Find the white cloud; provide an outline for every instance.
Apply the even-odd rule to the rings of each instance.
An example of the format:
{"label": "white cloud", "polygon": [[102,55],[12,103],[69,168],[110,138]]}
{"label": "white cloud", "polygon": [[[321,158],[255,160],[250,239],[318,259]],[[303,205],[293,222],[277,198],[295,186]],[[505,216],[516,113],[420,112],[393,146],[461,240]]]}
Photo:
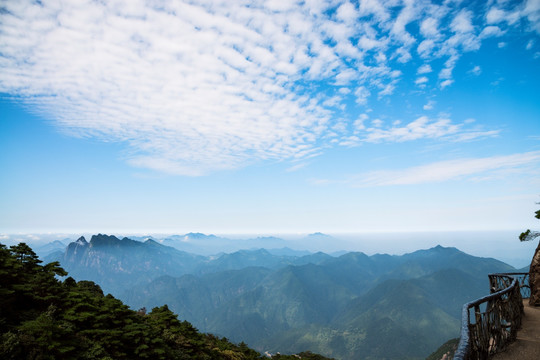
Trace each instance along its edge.
{"label": "white cloud", "polygon": [[405,63],[411,60],[413,58],[412,57],[409,51],[408,47],[401,47],[397,49],[396,50],[394,54],[397,58],[397,60],[401,63]]}
{"label": "white cloud", "polygon": [[379,119],[375,119],[371,121],[373,127],[379,128],[382,127],[383,123],[383,121]]}
{"label": "white cloud", "polygon": [[487,23],[491,24],[495,24],[504,21],[506,15],[505,11],[494,7],[490,9],[486,15],[486,17]]}
{"label": "white cloud", "polygon": [[422,77],[420,77],[415,80],[415,84],[418,85],[423,85],[428,82],[428,78],[424,76]]}
{"label": "white cloud", "polygon": [[356,97],[356,103],[360,104],[361,105],[365,105],[367,102],[368,97],[371,95],[370,91],[366,88],[362,86],[358,88],[357,88],[354,93]]}
{"label": "white cloud", "polygon": [[365,114],[360,114],[360,115],[357,120],[354,121],[353,125],[355,129],[355,133],[357,133],[361,130],[363,130],[366,128],[364,124],[364,122],[368,120],[369,116],[368,115],[364,113]]}
{"label": "white cloud", "polygon": [[365,16],[370,15],[374,15],[379,22],[384,22],[390,18],[389,12],[379,0],[363,0],[365,1],[360,1],[359,8],[360,15]]}
{"label": "white cloud", "polygon": [[385,45],[384,42],[382,42],[376,39],[367,37],[368,36],[363,36],[359,39],[358,44],[362,49],[367,50],[371,50],[375,48],[379,48]]}
{"label": "white cloud", "polygon": [[440,86],[443,90],[444,88],[450,86],[453,82],[453,80],[448,79],[443,81],[442,81],[440,85]]}
{"label": "white cloud", "polygon": [[408,47],[409,46],[416,41],[412,35],[406,30],[406,25],[416,19],[419,15],[419,7],[417,7],[415,1],[411,0],[406,0],[403,7],[392,25],[391,30],[391,34],[398,39],[404,45]]}
{"label": "white cloud", "polygon": [[339,145],[342,146],[349,147],[353,147],[358,146],[359,142],[360,144],[360,140],[357,136],[353,135],[354,136],[350,136],[342,138],[340,142],[339,140]]}
{"label": "white cloud", "polygon": [[470,158],[442,161],[410,168],[397,170],[381,170],[360,174],[346,181],[346,182],[355,187],[367,187],[401,185],[410,185],[432,183],[456,180],[488,180],[498,172],[510,170],[518,171],[531,164],[536,164],[540,162],[540,151],[502,156],[497,156],[482,158]]}
{"label": "white cloud", "polygon": [[293,6],[292,2],[285,0],[267,0],[265,4],[265,6],[271,10],[276,11],[284,11],[291,10],[292,6]]}
{"label": "white cloud", "polygon": [[380,98],[384,96],[392,95],[395,89],[395,83],[396,83],[395,81],[382,86],[382,90],[378,92],[379,99]]}
{"label": "white cloud", "polygon": [[503,35],[504,33],[499,27],[495,26],[486,26],[482,31],[479,36],[479,38],[483,39],[491,37],[498,37]]}
{"label": "white cloud", "polygon": [[436,38],[440,36],[440,34],[438,28],[439,23],[438,19],[432,17],[428,17],[421,22],[420,30],[423,36],[426,37]]}
{"label": "white cloud", "polygon": [[358,78],[358,76],[357,72],[352,69],[346,69],[346,70],[339,72],[335,77],[335,84],[338,85],[347,85],[351,83],[354,80]]}
{"label": "white cloud", "polygon": [[424,110],[432,110],[435,104],[435,101],[431,100],[429,100],[423,107]]}
{"label": "white cloud", "polygon": [[450,79],[452,76],[452,72],[456,61],[448,61],[445,63],[445,67],[439,72],[439,78],[442,79]]}
{"label": "white cloud", "polygon": [[464,9],[462,9],[456,16],[452,21],[451,25],[451,29],[455,32],[462,33],[472,32],[474,30],[474,26],[472,24],[472,12]]}
{"label": "white cloud", "polygon": [[525,8],[523,10],[523,15],[527,18],[530,23],[531,27],[540,35],[540,1],[536,0],[526,0]]}
{"label": "white cloud", "polygon": [[[61,6],[53,2],[46,2],[41,5],[27,1],[7,4],[8,10],[1,15],[2,45],[0,91],[19,95],[72,134],[80,136],[95,136],[108,141],[123,141],[130,145],[129,164],[175,174],[198,175],[221,169],[239,167],[255,160],[292,158],[315,151],[314,141],[325,127],[329,114],[321,104],[313,103],[292,91],[288,77],[295,77],[310,66],[304,44],[312,42],[311,26],[304,26],[305,33],[293,36],[283,31],[287,18],[269,16],[256,6],[252,9],[238,5],[218,3],[208,7],[177,2],[165,2],[158,8],[149,7],[144,2],[133,0],[128,7],[115,2],[67,3]],[[308,58],[321,61],[321,71],[311,71],[313,77],[325,77],[324,69],[331,71],[340,66],[337,56],[320,45]],[[290,11],[293,7],[286,1],[265,4],[273,11]],[[350,71],[344,67],[340,73],[346,82]]]}
{"label": "white cloud", "polygon": [[334,96],[327,99],[323,102],[323,105],[327,107],[333,107],[337,106],[341,104],[342,98],[341,96]]}
{"label": "white cloud", "polygon": [[417,73],[418,74],[424,74],[429,73],[433,71],[430,65],[428,64],[424,64],[418,68]]}
{"label": "white cloud", "polygon": [[498,136],[500,132],[499,130],[481,131],[476,131],[471,131],[463,132],[461,133],[456,135],[453,139],[453,141],[460,142],[475,140],[481,138],[492,137],[496,137]]}
{"label": "white cloud", "polygon": [[299,163],[292,166],[286,169],[286,172],[294,172],[306,167],[309,164],[304,162],[303,163]]}
{"label": "white cloud", "polygon": [[477,76],[481,74],[482,71],[480,66],[477,65],[473,67],[469,72],[472,74]]}
{"label": "white cloud", "polygon": [[[401,126],[401,122],[395,122],[389,127],[383,127],[384,124],[380,121],[372,121],[373,127],[365,129],[365,137],[360,141],[373,143],[388,142],[400,142],[413,141],[423,139],[436,139],[455,142],[460,142],[489,137],[493,137],[499,135],[499,130],[483,130],[479,128],[468,128],[469,120],[462,123],[454,123],[450,119],[442,117],[435,119],[431,119],[426,116],[421,116],[415,120]],[[430,101],[424,106],[424,110],[431,110],[436,102]]]}
{"label": "white cloud", "polygon": [[354,5],[347,1],[346,1],[337,9],[336,14],[337,18],[347,23],[353,23],[358,17],[359,16],[357,11]]}
{"label": "white cloud", "polygon": [[[490,8],[486,15],[486,22],[489,24],[499,24],[506,23],[510,25],[516,25],[521,18],[527,18],[532,29],[540,33],[540,2],[537,0],[526,0],[522,2],[516,2],[500,3],[499,6],[507,7],[507,9],[500,8],[494,6]],[[514,6],[511,9],[510,6]]]}
{"label": "white cloud", "polygon": [[[425,63],[417,69],[416,85],[428,86],[426,74],[437,70],[441,89],[453,83],[452,73],[463,52],[478,50],[483,38],[506,35],[507,27],[525,17],[533,31],[540,29],[539,1],[527,0],[522,7],[498,9],[492,7],[485,16],[474,17],[470,10],[414,1],[319,1],[255,0],[248,2],[209,0],[189,2],[173,1],[148,2],[143,0],[94,2],[64,2],[4,1],[5,11],[0,13],[0,92],[11,95],[52,120],[68,134],[126,143],[126,160],[132,165],[180,175],[203,175],[217,170],[241,167],[256,161],[294,159],[311,156],[327,145],[321,139],[335,138],[335,119],[340,117],[346,97],[355,99],[358,108],[366,105],[370,96],[376,93],[380,98],[397,93],[406,68],[399,64],[422,58]],[[324,94],[318,91],[318,82],[335,87]],[[430,65],[442,62],[444,67],[433,69]]]}
{"label": "white cloud", "polygon": [[430,39],[425,39],[427,40],[424,40],[418,45],[417,50],[418,54],[423,58],[427,58],[431,57],[435,47],[435,43],[434,41]]}
{"label": "white cloud", "polygon": [[366,142],[379,142],[383,141],[388,142],[402,142],[422,139],[425,138],[439,138],[458,133],[460,129],[460,125],[452,124],[450,120],[444,119],[430,120],[427,116],[423,116],[403,126],[393,126],[389,128],[381,128],[381,124],[374,128],[367,129]]}

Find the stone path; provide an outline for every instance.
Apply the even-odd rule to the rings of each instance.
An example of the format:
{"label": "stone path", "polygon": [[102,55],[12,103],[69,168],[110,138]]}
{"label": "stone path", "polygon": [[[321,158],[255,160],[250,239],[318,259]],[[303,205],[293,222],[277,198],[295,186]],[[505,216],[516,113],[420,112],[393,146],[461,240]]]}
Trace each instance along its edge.
{"label": "stone path", "polygon": [[512,360],[516,359],[521,360],[536,360],[540,359],[540,307],[532,307],[528,305],[528,299],[524,301],[524,315],[522,319],[522,327],[518,332],[516,341],[509,345],[509,347],[503,352],[495,355],[492,359],[497,360]]}

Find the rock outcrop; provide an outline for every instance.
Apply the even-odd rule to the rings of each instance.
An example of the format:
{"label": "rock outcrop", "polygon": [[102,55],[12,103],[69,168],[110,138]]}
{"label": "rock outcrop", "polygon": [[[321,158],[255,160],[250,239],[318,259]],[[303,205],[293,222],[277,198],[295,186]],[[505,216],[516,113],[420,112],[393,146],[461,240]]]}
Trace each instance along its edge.
{"label": "rock outcrop", "polygon": [[532,306],[540,306],[540,241],[536,249],[535,253],[531,262],[529,273],[529,280],[531,291],[531,295],[528,303]]}

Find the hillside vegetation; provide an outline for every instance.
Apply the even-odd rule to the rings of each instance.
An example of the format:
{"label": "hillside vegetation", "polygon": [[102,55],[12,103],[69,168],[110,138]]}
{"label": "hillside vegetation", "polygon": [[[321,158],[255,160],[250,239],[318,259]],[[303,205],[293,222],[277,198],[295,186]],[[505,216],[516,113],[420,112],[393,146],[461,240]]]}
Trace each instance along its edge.
{"label": "hillside vegetation", "polygon": [[[167,305],[155,307],[148,313],[144,310],[134,311],[110,294],[105,296],[99,285],[91,281],[76,281],[70,276],[61,281],[57,278],[67,276],[67,272],[56,262],[43,265],[31,248],[24,243],[8,248],[0,243],[0,358],[5,359],[199,359],[247,360],[266,358],[242,342],[237,345],[223,338],[201,333],[187,321],[180,321]],[[304,352],[294,356],[280,355],[273,357],[279,359],[328,359],[310,352]]]}
{"label": "hillside vegetation", "polygon": [[494,259],[474,257],[454,248],[436,247],[399,256],[377,254],[372,257],[357,251],[334,257],[322,253],[312,254],[285,252],[281,254],[262,249],[246,250],[215,256],[193,255],[148,239],[142,242],[95,234],[88,243],[84,238],[69,245],[66,251],[56,257],[75,279],[95,281],[134,309],[145,307],[149,309],[167,303],[171,310],[203,331],[226,337],[235,342],[242,341],[261,353],[268,352],[298,353],[306,349],[342,360],[371,359],[423,359],[449,339],[459,336],[462,303],[486,295],[488,273],[514,271],[512,267]]}

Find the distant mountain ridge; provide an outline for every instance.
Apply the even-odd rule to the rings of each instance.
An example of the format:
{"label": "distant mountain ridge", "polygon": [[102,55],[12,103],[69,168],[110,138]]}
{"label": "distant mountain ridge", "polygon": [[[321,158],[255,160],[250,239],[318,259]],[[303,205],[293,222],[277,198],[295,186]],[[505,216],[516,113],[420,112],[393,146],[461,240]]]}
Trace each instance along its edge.
{"label": "distant mountain ridge", "polygon": [[[224,253],[218,256],[205,256],[189,253],[160,243],[149,237],[142,237],[142,241],[133,240],[126,237],[120,239],[113,235],[98,234],[92,236],[89,242],[84,236],[69,244],[63,253],[56,252],[45,257],[45,261],[59,261],[62,265],[74,278],[82,280],[91,280],[100,284],[105,292],[119,294],[128,289],[139,284],[144,284],[162,275],[181,276],[185,274],[200,274],[245,268],[251,266],[260,266],[275,269],[289,265],[307,264],[311,262],[318,263],[326,260],[332,256],[321,253],[312,254],[308,252],[301,252],[283,248],[284,252],[292,255],[276,255],[266,249],[242,250],[231,253]],[[192,236],[204,238],[218,238],[196,233]]]}
{"label": "distant mountain ridge", "polygon": [[67,247],[65,243],[59,240],[56,240],[40,246],[35,247],[35,251],[37,255],[41,258],[44,258],[55,252],[64,252],[66,248]]}
{"label": "distant mountain ridge", "polygon": [[[274,349],[278,347],[288,352],[304,347],[338,359],[379,358],[397,359],[425,357],[444,341],[459,334],[460,312],[463,303],[484,294],[488,273],[514,270],[510,266],[493,259],[476,258],[452,248],[437,247],[432,249],[399,256],[368,256],[362,253],[350,253],[316,265],[290,266],[273,273],[261,282],[260,286],[242,294],[228,305],[210,311],[206,317],[212,321],[204,323],[206,331],[224,334],[232,339],[243,338],[258,349]],[[254,324],[255,329],[268,329],[262,333],[245,327],[246,323]],[[398,334],[402,342],[396,343],[394,337]]]}
{"label": "distant mountain ridge", "polygon": [[116,293],[127,289],[139,283],[148,282],[157,277],[163,275],[181,276],[206,260],[205,257],[184,252],[160,244],[151,239],[141,242],[126,238],[120,239],[111,235],[98,234],[92,236],[89,243],[83,236],[69,244],[65,252],[59,260],[62,265],[76,280],[91,280],[99,283],[106,292]]}
{"label": "distant mountain ridge", "polygon": [[170,247],[146,237],[140,241],[100,234],[92,236],[89,242],[83,237],[70,244],[59,260],[76,280],[93,280],[134,308],[168,305],[175,312],[202,330],[224,336],[234,341],[243,341],[260,351],[297,353],[309,349],[337,359],[419,359],[428,355],[447,339],[458,336],[461,304],[484,294],[488,273],[514,271],[513,267],[494,259],[473,257],[456,249],[439,246],[399,256],[382,254],[369,256],[360,252],[352,252],[336,257],[321,253],[304,254],[287,248],[281,252],[262,249],[244,250],[212,256],[196,255]]}
{"label": "distant mountain ridge", "polygon": [[[239,238],[210,234],[206,234],[198,232],[191,232],[179,236],[179,234],[155,237],[151,235],[135,236],[129,236],[130,239],[143,242],[149,239],[153,240],[161,244],[172,247],[178,250],[206,256],[252,249],[258,249],[263,248],[271,252],[277,252],[283,250],[290,253],[281,253],[277,255],[288,255],[297,256],[319,251],[326,247],[322,246],[330,242],[335,244],[341,241],[329,235],[320,232],[312,233],[300,238],[293,236],[293,239],[286,240],[280,237],[272,236],[259,236],[246,238],[242,236]],[[306,252],[306,244],[312,250]],[[302,250],[289,249],[291,246]]]}

